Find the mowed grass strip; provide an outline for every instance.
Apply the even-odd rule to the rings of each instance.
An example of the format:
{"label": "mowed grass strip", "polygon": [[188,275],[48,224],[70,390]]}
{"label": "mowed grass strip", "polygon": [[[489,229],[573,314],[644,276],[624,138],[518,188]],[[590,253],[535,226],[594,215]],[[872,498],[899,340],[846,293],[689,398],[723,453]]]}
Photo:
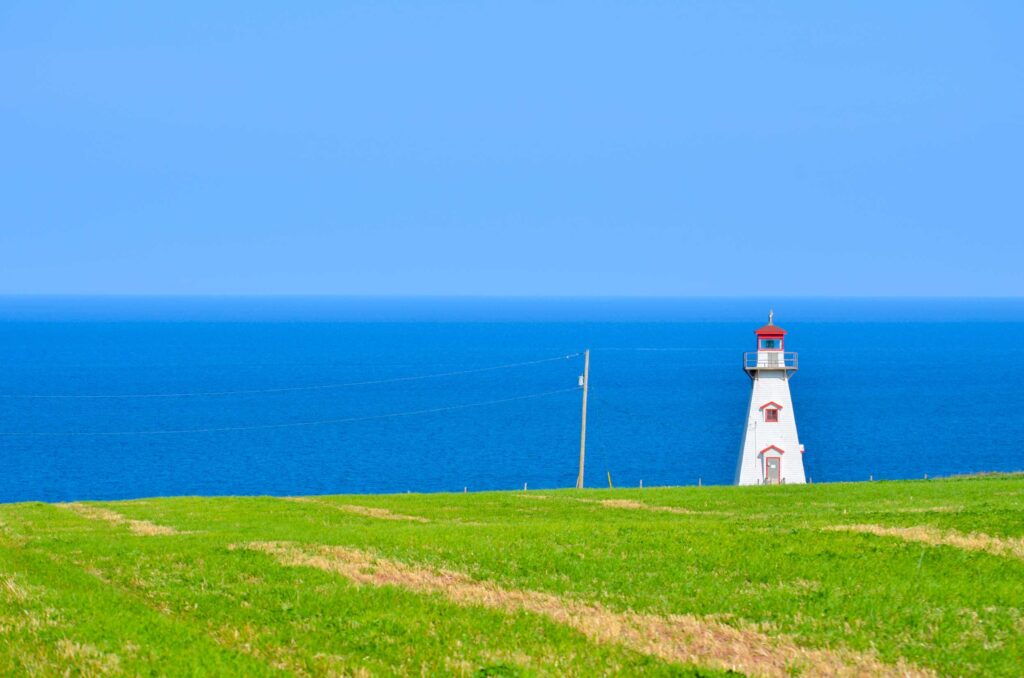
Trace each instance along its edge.
{"label": "mowed grass strip", "polygon": [[285,500],[295,502],[319,505],[353,514],[385,520],[390,520],[428,523],[429,519],[419,516],[396,513],[386,509],[353,504],[340,504],[322,500],[312,497],[286,497]]}
{"label": "mowed grass strip", "polygon": [[982,551],[1001,556],[1010,556],[1024,559],[1024,539],[994,537],[986,534],[977,532],[966,534],[951,530],[943,530],[927,526],[891,527],[869,524],[829,526],[823,529],[833,531],[847,531],[895,538],[938,546],[948,546],[960,549]]}
{"label": "mowed grass strip", "polygon": [[682,515],[720,515],[722,512],[704,511],[697,511],[692,509],[652,504],[630,499],[607,499],[603,500],[587,499],[580,499],[579,501],[587,503],[594,503],[606,508],[651,511],[677,514]]}
{"label": "mowed grass strip", "polygon": [[359,550],[334,546],[307,546],[276,542],[258,542],[243,545],[248,549],[271,554],[283,565],[310,567],[337,573],[358,584],[377,586],[395,586],[421,592],[439,594],[460,605],[476,605],[514,613],[523,611],[544,616],[578,630],[592,640],[603,643],[620,643],[637,651],[674,662],[683,662],[763,676],[805,675],[810,676],[930,676],[932,672],[902,663],[896,666],[887,666],[871,656],[802,648],[780,637],[770,637],[752,630],[741,630],[716,622],[683,615],[663,617],[633,613],[615,613],[597,604],[570,600],[542,592],[506,589],[489,582],[474,581],[462,573],[418,567],[391,560],[378,558]]}
{"label": "mowed grass strip", "polygon": [[56,506],[68,509],[85,518],[92,520],[104,521],[114,525],[127,525],[133,534],[141,536],[174,535],[179,533],[174,528],[158,524],[145,520],[131,519],[108,508],[80,503],[64,503]]}

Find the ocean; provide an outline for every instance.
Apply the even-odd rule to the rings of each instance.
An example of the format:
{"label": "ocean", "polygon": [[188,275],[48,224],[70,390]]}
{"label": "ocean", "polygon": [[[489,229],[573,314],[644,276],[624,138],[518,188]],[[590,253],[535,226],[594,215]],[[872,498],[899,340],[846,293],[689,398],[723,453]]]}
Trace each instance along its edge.
{"label": "ocean", "polygon": [[729,484],[733,478],[751,386],[740,362],[771,307],[801,365],[791,384],[807,474],[816,483],[1024,470],[1024,402],[1016,362],[1024,325],[1023,300],[655,299],[517,299],[146,298],[0,297],[0,501],[110,499],[154,496],[427,492],[572,487],[577,473],[580,429],[582,350],[591,349],[586,485],[631,486]]}

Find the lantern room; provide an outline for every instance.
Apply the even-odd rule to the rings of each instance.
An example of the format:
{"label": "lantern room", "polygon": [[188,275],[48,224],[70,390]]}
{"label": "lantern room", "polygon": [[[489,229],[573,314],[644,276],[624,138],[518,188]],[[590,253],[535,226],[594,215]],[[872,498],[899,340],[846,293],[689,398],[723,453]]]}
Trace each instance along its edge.
{"label": "lantern room", "polygon": [[769,323],[759,328],[755,332],[757,339],[757,351],[784,351],[784,338],[786,331],[779,327],[774,325],[773,320],[773,313],[769,313]]}

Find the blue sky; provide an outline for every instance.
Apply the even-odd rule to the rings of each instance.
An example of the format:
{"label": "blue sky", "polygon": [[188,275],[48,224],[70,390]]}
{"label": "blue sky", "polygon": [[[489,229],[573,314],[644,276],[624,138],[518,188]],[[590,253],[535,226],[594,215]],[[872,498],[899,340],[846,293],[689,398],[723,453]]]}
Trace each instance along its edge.
{"label": "blue sky", "polygon": [[52,3],[5,1],[0,9],[0,293],[574,295],[1024,295],[1024,3],[1016,2],[608,2]]}

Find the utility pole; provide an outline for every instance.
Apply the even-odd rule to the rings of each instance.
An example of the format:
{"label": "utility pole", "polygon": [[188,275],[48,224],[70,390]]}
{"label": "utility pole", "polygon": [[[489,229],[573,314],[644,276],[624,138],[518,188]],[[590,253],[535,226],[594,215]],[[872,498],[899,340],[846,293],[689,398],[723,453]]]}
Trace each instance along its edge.
{"label": "utility pole", "polygon": [[585,450],[586,444],[586,430],[587,402],[589,379],[589,366],[590,350],[586,349],[584,354],[585,358],[584,365],[584,372],[582,378],[582,387],[583,391],[582,402],[582,410],[580,444],[579,471],[576,486],[577,489],[582,489],[584,481]]}

